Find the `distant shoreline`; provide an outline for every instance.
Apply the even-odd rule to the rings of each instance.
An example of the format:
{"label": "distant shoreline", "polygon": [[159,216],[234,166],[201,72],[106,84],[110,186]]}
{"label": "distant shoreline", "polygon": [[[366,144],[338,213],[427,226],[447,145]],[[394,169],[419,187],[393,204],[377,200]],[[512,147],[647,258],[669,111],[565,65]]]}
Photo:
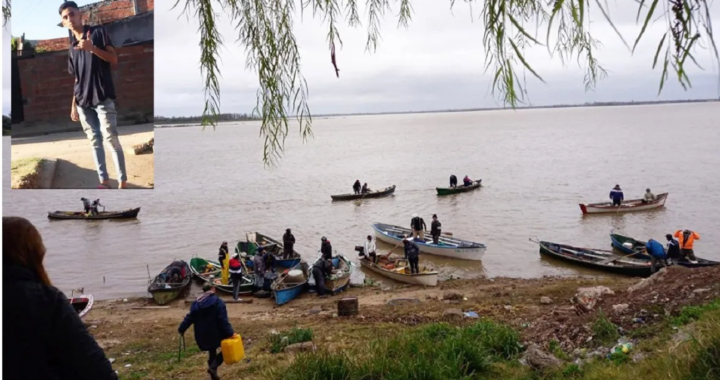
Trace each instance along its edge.
{"label": "distant shoreline", "polygon": [[[565,104],[541,106],[530,106],[513,108],[509,107],[496,107],[461,109],[436,110],[416,111],[405,111],[366,113],[328,114],[319,114],[311,116],[315,118],[343,117],[354,116],[371,116],[392,115],[415,114],[449,113],[470,112],[495,111],[529,110],[536,109],[554,109],[590,107],[632,106],[647,105],[677,104],[694,103],[703,103],[720,102],[720,99],[701,99],[697,100],[678,100],[656,101],[618,102],[598,102],[579,104]],[[184,121],[176,123],[156,123],[155,128],[197,127],[201,122],[200,116],[195,121]],[[245,120],[222,121],[217,124],[222,124],[260,121],[261,119],[254,119],[250,118]]]}

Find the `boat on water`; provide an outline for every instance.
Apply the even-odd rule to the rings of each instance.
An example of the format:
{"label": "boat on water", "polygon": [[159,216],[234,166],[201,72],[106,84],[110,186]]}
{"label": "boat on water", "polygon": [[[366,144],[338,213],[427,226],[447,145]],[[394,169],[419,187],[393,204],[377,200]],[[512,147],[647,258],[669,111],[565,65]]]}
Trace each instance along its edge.
{"label": "boat on water", "polygon": [[474,181],[471,185],[466,186],[462,185],[451,187],[436,187],[437,195],[439,196],[455,194],[474,190],[480,188],[481,186],[482,179]]}
{"label": "boat on water", "polygon": [[89,294],[83,294],[76,297],[73,295],[68,301],[78,314],[81,319],[85,317],[92,308],[94,303],[94,299],[93,295]]}
{"label": "boat on water", "polygon": [[[184,292],[190,289],[192,274],[189,264],[182,260],[175,260],[161,271],[150,283],[147,290],[158,305],[165,305],[177,298]],[[172,282],[171,276],[174,271],[177,271],[180,281],[178,282]]]}
{"label": "boat on water", "polygon": [[[646,253],[646,241],[640,241],[630,237],[615,233],[611,231],[610,236],[612,243],[611,243],[613,247],[627,255],[632,255],[631,257],[643,260],[651,260],[651,257]],[[672,260],[679,265],[691,268],[698,267],[702,267],[720,265],[720,262],[716,261],[699,258],[697,258],[697,263],[693,263],[687,260],[683,259],[676,261]]]}
{"label": "boat on water", "polygon": [[376,191],[370,191],[364,194],[356,194],[352,193],[337,195],[331,195],[332,201],[343,201],[361,199],[374,198],[378,198],[388,196],[394,193],[396,186],[397,185],[393,185],[382,190]]}
{"label": "boat on water", "polygon": [[267,236],[258,232],[246,232],[246,241],[242,241],[238,242],[235,248],[235,252],[242,256],[243,253],[248,256],[253,257],[257,253],[257,249],[260,247],[274,256],[276,267],[283,268],[293,268],[301,262],[301,256],[293,249],[293,257],[288,259],[283,259],[283,251],[284,247],[282,242]]}
{"label": "boat on water", "polygon": [[71,219],[99,220],[106,219],[127,219],[136,218],[140,211],[140,207],[122,211],[101,211],[94,215],[89,215],[85,212],[67,211],[60,211],[48,212],[48,218],[60,220]]}
{"label": "boat on water", "polygon": [[551,257],[582,266],[599,270],[611,273],[633,276],[647,277],[652,274],[651,263],[647,260],[642,260],[614,255],[611,251],[595,249],[582,248],[561,244],[544,241],[538,241],[530,239],[539,245],[541,255]]}
{"label": "boat on water", "polygon": [[[221,265],[217,262],[197,257],[192,257],[189,264],[191,273],[195,278],[204,283],[211,283],[219,290],[226,293],[232,294],[233,290],[232,283],[222,284],[221,280]],[[248,295],[252,293],[253,289],[253,279],[248,276],[244,275],[239,290],[239,294]]]}
{"label": "boat on water", "polygon": [[400,244],[405,237],[410,237],[418,246],[421,252],[435,255],[460,259],[477,261],[481,260],[486,250],[486,245],[481,243],[473,242],[452,237],[445,235],[441,235],[439,239],[438,244],[434,244],[430,235],[426,232],[424,242],[417,239],[412,239],[412,230],[398,226],[380,223],[375,223],[372,225],[377,239],[386,243],[396,245]]}
{"label": "boat on water", "polygon": [[302,261],[297,267],[287,270],[276,279],[275,279],[271,285],[271,289],[277,305],[282,305],[289,302],[306,290],[310,274],[308,264]]}
{"label": "boat on water", "polygon": [[620,206],[613,206],[611,202],[606,202],[586,204],[579,204],[581,210],[584,215],[591,214],[616,213],[628,212],[645,211],[664,207],[666,201],[669,193],[657,194],[655,201],[644,203],[642,199],[624,200]]}
{"label": "boat on water", "polygon": [[385,260],[379,260],[377,264],[372,262],[366,258],[360,260],[361,267],[373,272],[384,276],[396,281],[410,284],[426,286],[437,286],[438,278],[438,272],[429,270],[424,270],[419,273],[411,274],[409,264],[406,259],[400,259],[393,262]]}
{"label": "boat on water", "polygon": [[[331,258],[333,268],[337,271],[329,276],[325,276],[324,280],[326,291],[332,294],[336,294],[343,291],[348,288],[354,265],[346,258],[342,255],[338,255]],[[313,265],[322,259],[320,256],[314,263]],[[314,285],[314,278],[313,283]]]}

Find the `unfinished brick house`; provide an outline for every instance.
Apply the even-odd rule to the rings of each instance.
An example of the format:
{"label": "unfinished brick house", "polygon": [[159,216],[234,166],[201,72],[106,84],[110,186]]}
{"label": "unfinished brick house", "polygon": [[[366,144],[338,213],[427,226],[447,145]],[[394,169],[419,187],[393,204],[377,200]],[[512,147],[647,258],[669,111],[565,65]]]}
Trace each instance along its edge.
{"label": "unfinished brick house", "polygon": [[[118,55],[118,63],[112,67],[117,99],[118,125],[125,125],[152,122],[154,103],[154,17],[153,12],[154,0],[105,0],[80,7],[86,25],[103,25],[110,35]],[[13,67],[12,85],[13,89],[12,112],[14,136],[75,130],[81,128],[79,123],[70,121],[70,106],[72,98],[74,78],[68,73],[68,60],[69,37],[32,41],[32,31],[18,31],[26,35],[32,48],[21,50],[12,55]]]}

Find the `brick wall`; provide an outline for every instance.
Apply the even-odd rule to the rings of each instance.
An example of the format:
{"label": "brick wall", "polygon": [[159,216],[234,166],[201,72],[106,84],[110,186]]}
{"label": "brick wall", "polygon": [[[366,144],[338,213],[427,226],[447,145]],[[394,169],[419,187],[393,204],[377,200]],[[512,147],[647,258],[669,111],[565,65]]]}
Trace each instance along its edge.
{"label": "brick wall", "polygon": [[[18,60],[24,104],[25,125],[30,126],[39,123],[57,123],[61,125],[68,124],[74,84],[74,78],[68,73],[67,52],[59,51],[51,53],[40,54],[30,58]],[[133,124],[152,120],[154,104],[153,78],[154,62],[154,45],[152,41],[146,43],[116,48],[119,62],[113,66],[113,80],[116,87],[118,122],[124,124]]]}
{"label": "brick wall", "polygon": [[69,41],[68,37],[58,38],[54,39],[33,41],[36,50],[44,51],[49,52],[65,50],[69,49]]}

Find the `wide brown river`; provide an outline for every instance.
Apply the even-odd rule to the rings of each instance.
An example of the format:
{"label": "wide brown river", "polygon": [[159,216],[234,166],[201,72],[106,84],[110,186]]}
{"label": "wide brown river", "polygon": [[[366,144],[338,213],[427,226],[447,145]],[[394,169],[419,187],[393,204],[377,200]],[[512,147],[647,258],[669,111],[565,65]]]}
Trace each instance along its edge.
{"label": "wide brown river", "polygon": [[[303,144],[295,129],[291,130],[280,167],[267,170],[262,163],[262,146],[257,123],[226,125],[204,131],[197,127],[155,129],[155,189],[119,191],[9,190],[9,138],[3,138],[4,180],[3,214],[27,217],[40,229],[48,249],[45,264],[55,285],[65,292],[81,286],[100,299],[147,294],[148,265],[153,276],[175,258],[189,260],[192,255],[214,258],[221,241],[228,240],[232,246],[251,229],[280,238],[287,227],[294,229],[298,251],[309,260],[316,258],[321,236],[327,236],[337,251],[358,260],[352,248],[370,234],[373,221],[408,226],[412,213],[419,213],[429,224],[432,213],[437,213],[445,230],[460,238],[486,243],[488,250],[481,263],[422,256],[439,267],[443,277],[497,276],[530,277],[553,275],[602,274],[542,258],[530,237],[573,245],[609,249],[611,228],[643,240],[652,237],[664,242],[663,234],[688,227],[702,235],[695,248],[699,257],[720,260],[720,103],[699,104],[339,117],[314,119],[314,138]],[[621,184],[627,198],[640,197],[648,186],[656,193],[670,192],[665,209],[643,213],[583,217],[577,203],[604,201],[614,184]],[[136,221],[48,221],[46,211],[81,209],[80,196],[99,198],[108,210],[143,207]],[[376,189],[394,184],[398,187],[393,197],[352,202],[332,202],[329,195],[349,192],[356,178]],[[435,186],[446,186],[450,174],[483,179],[483,189],[455,196],[436,197]]]}

